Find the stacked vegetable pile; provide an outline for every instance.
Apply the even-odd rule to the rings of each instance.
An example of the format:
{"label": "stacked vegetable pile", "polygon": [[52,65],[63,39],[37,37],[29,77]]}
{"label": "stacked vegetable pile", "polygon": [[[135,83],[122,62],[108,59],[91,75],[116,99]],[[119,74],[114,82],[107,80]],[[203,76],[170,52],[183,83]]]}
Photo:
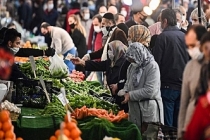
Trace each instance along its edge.
{"label": "stacked vegetable pile", "polygon": [[15,140],[15,139],[18,140],[23,140],[22,138],[18,138],[16,139],[16,137],[14,131],[14,127],[12,125],[9,112],[5,110],[4,110],[0,112],[0,139],[3,140]]}
{"label": "stacked vegetable pile", "polygon": [[85,106],[83,106],[83,107],[79,109],[77,108],[73,114],[72,115],[73,118],[78,119],[82,119],[89,116],[94,116],[100,118],[104,118],[110,121],[111,122],[119,122],[123,119],[127,119],[128,117],[128,113],[125,113],[124,110],[120,111],[119,111],[117,115],[115,115],[111,112],[112,113],[107,113],[109,112],[103,109],[89,108],[88,108]]}
{"label": "stacked vegetable pile", "polygon": [[56,131],[55,134],[55,136],[51,136],[50,139],[51,140],[82,140],[80,136],[81,135],[81,131],[80,130],[77,126],[76,122],[66,115],[65,117],[65,121],[61,123],[61,129]]}

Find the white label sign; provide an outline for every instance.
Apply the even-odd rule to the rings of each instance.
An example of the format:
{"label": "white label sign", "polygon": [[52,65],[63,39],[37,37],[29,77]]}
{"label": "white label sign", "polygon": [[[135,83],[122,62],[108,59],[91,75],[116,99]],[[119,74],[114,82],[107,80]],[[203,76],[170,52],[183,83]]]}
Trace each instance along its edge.
{"label": "white label sign", "polygon": [[66,99],[67,98],[63,96],[63,94],[60,94],[57,96],[58,98],[61,102],[64,107],[66,105],[70,102]]}

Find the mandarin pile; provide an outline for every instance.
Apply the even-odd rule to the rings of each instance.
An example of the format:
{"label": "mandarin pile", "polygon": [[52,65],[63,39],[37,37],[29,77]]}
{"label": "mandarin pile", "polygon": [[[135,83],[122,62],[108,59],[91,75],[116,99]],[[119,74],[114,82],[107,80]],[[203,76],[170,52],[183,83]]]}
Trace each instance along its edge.
{"label": "mandarin pile", "polygon": [[76,120],[72,119],[69,121],[67,120],[69,120],[67,116],[68,115],[65,115],[64,122],[62,122],[62,128],[56,131],[54,136],[52,136],[51,135],[50,140],[61,140],[59,139],[64,140],[82,140],[80,136],[81,135],[81,131],[80,130],[77,126],[77,124]]}
{"label": "mandarin pile", "polygon": [[0,112],[0,140],[23,140],[22,138],[18,138],[16,139],[15,133],[14,132],[14,128],[11,122],[10,115],[10,113],[8,111],[4,110]]}

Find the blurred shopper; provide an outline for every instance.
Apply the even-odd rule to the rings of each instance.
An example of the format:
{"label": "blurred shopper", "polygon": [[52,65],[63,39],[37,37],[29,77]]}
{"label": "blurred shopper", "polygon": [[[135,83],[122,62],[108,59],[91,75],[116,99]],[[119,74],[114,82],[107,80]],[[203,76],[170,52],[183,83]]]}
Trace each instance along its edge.
{"label": "blurred shopper", "polygon": [[175,127],[177,126],[177,122],[179,109],[180,100],[181,88],[182,80],[182,76],[185,66],[189,59],[189,56],[186,49],[187,48],[185,44],[184,37],[184,33],[181,32],[177,26],[176,15],[176,14],[173,10],[169,9],[166,9],[162,11],[161,16],[161,26],[163,30],[163,32],[157,37],[155,45],[153,49],[153,53],[154,57],[160,68],[161,78],[161,95],[163,100],[164,110],[164,120],[166,125]]}
{"label": "blurred shopper", "polygon": [[45,22],[49,23],[50,25],[55,26],[56,24],[56,22],[58,18],[58,13],[54,8],[53,0],[48,0],[47,3],[47,9],[45,11],[45,17],[44,18]]}
{"label": "blurred shopper", "polygon": [[[75,56],[76,52],[75,46],[72,40],[72,39],[68,33],[68,32],[61,28],[52,26],[49,24],[45,22],[41,24],[41,30],[42,34],[46,36],[50,36],[52,38],[52,42],[50,48],[56,49],[55,50],[57,54],[60,54],[64,56],[64,58],[69,54],[73,54],[71,55]],[[65,59],[64,61],[65,63],[68,67],[70,72],[75,69],[75,67],[71,61]]]}
{"label": "blurred shopper", "polygon": [[180,30],[181,31],[184,33],[186,33],[186,30],[182,28],[182,22],[183,22],[182,18],[182,14],[180,10],[178,9],[174,9],[174,10],[176,14],[177,26]]}
{"label": "blurred shopper", "polygon": [[107,12],[107,8],[103,5],[99,7],[99,11],[98,14],[100,14],[103,18],[104,14],[108,13]]}
{"label": "blurred shopper", "polygon": [[114,15],[118,13],[118,11],[116,7],[114,6],[109,6],[108,11],[108,12],[113,14]]}
{"label": "blurred shopper", "polygon": [[181,95],[180,108],[178,122],[178,139],[182,139],[186,130],[186,128],[190,121],[194,110],[195,103],[197,99],[196,88],[199,82],[201,67],[205,60],[201,50],[200,43],[202,37],[207,31],[205,27],[201,25],[192,25],[188,30],[185,36],[185,41],[188,48],[189,55],[191,56],[192,60],[188,62],[184,70],[183,77],[182,88]]}
{"label": "blurred shopper", "polygon": [[125,16],[119,13],[115,15],[115,21],[117,25],[120,23],[125,23]]}
{"label": "blurred shopper", "polygon": [[[198,8],[197,8],[193,10],[190,16],[190,18],[192,21],[192,25],[197,24],[201,24],[199,22],[198,12]],[[205,12],[204,14],[203,10],[201,10],[201,21],[202,21],[201,25],[205,26],[206,28],[207,24],[207,21],[205,16]]]}

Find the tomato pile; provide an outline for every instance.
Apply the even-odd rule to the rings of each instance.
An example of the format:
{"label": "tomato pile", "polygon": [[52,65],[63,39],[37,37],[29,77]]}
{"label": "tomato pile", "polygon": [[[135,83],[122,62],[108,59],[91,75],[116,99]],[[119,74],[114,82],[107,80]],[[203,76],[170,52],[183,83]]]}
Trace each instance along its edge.
{"label": "tomato pile", "polygon": [[71,74],[68,76],[75,82],[80,82],[84,81],[85,77],[85,75],[81,72],[74,70],[73,70]]}
{"label": "tomato pile", "polygon": [[80,136],[81,135],[81,131],[80,130],[77,126],[77,124],[76,120],[72,119],[71,118],[70,122],[67,115],[65,115],[64,122],[61,123],[62,127],[61,129],[57,130],[56,129],[55,135],[50,137],[50,140],[61,140],[59,139],[64,140],[82,140]]}
{"label": "tomato pile", "polygon": [[18,138],[16,139],[16,137],[14,131],[14,126],[12,125],[9,112],[5,110],[4,110],[0,112],[0,140],[19,140],[23,140],[22,138]]}

